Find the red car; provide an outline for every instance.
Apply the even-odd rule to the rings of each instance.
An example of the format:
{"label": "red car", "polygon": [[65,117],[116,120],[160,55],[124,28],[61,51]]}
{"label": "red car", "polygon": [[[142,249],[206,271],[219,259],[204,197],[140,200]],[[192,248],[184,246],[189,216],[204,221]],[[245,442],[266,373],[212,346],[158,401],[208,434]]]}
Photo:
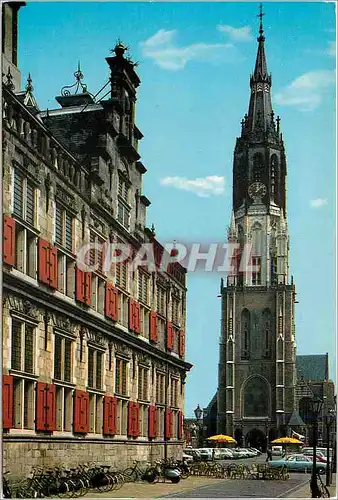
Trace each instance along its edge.
{"label": "red car", "polygon": [[[317,452],[316,455],[316,461],[318,462],[322,462],[326,463],[327,461],[326,457],[320,452]],[[310,452],[304,452],[304,455],[310,457],[310,458],[314,455]]]}

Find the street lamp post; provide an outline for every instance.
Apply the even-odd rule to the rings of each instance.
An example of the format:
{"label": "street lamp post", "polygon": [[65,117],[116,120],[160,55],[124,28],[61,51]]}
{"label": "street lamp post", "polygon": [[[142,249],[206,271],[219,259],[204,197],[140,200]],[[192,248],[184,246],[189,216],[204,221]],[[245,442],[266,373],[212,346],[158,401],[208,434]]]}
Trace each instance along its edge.
{"label": "street lamp post", "polygon": [[269,443],[269,426],[270,420],[268,416],[266,419],[265,425],[266,437],[266,452],[268,451]]}
{"label": "street lamp post", "polygon": [[201,419],[203,412],[203,411],[198,404],[194,412],[196,419],[198,430],[198,443],[200,446],[201,438]]}
{"label": "street lamp post", "polygon": [[313,461],[310,486],[311,490],[311,494],[312,498],[317,498],[321,496],[320,491],[318,487],[317,481],[316,452],[318,433],[318,416],[321,412],[322,407],[323,403],[319,398],[315,397],[311,401],[311,414],[313,422],[312,421],[313,439],[313,452],[312,463]]}
{"label": "street lamp post", "polygon": [[329,410],[329,411],[325,417],[326,432],[327,444],[327,459],[326,480],[326,486],[328,486],[331,484],[332,472],[332,466],[330,463],[330,429],[333,424],[335,420],[335,417],[334,410]]}

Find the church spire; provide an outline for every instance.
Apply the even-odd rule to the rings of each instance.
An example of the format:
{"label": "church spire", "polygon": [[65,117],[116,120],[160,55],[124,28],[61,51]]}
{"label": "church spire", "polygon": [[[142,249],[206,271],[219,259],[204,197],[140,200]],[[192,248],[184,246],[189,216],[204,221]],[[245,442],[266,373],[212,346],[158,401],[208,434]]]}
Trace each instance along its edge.
{"label": "church spire", "polygon": [[266,134],[274,133],[275,127],[273,120],[273,114],[271,98],[271,75],[268,74],[265,50],[265,39],[262,19],[264,15],[262,8],[262,4],[260,4],[260,12],[258,16],[260,18],[257,54],[254,72],[251,76],[250,81],[251,93],[248,113],[245,119],[245,124],[242,131],[242,136],[255,132],[256,139],[264,140]]}
{"label": "church spire", "polygon": [[258,44],[258,49],[255,67],[254,74],[253,76],[256,82],[262,82],[266,81],[268,76],[267,73],[267,66],[264,45],[265,40],[262,19],[264,15],[265,15],[262,10],[262,4],[260,4],[260,14],[256,17],[260,17],[259,37],[257,38]]}

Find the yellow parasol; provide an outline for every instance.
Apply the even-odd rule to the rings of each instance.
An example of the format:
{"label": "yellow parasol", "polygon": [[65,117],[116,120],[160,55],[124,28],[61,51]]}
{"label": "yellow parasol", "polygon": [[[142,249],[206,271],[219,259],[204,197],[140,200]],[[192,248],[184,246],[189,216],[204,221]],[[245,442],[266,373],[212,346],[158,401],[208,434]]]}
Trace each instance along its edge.
{"label": "yellow parasol", "polygon": [[305,444],[301,441],[295,438],[289,437],[284,437],[276,439],[272,441],[271,440],[271,444],[279,444],[281,445],[286,444],[298,444],[302,445]]}
{"label": "yellow parasol", "polygon": [[207,438],[207,440],[218,442],[227,443],[236,443],[236,440],[230,436],[219,434],[221,435],[210,436],[212,437]]}

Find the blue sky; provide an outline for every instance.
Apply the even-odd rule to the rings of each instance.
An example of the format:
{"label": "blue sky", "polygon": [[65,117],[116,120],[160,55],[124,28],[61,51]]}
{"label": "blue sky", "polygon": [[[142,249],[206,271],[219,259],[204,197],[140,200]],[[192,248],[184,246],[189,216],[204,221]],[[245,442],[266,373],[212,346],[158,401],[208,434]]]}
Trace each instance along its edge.
{"label": "blue sky", "polygon": [[[240,121],[247,110],[249,98],[249,76],[253,69],[256,55],[258,23],[258,3],[42,3],[29,3],[20,11],[19,60],[24,85],[29,71],[32,76],[35,94],[41,109],[59,107],[54,99],[65,85],[71,84],[79,59],[89,91],[96,93],[107,81],[109,74],[105,59],[119,37],[129,46],[132,59],[139,62],[137,70],[142,82],[138,94],[137,123],[145,136],[140,145],[142,160],[148,170],[144,180],[144,193],[153,202],[148,211],[148,225],[155,224],[157,236],[161,241],[224,242],[231,212],[233,150],[240,131]],[[288,162],[288,214],[291,256],[290,268],[295,280],[298,296],[296,334],[298,354],[330,353],[331,377],[334,377],[335,327],[335,75],[335,11],[333,3],[291,3],[266,2],[264,23],[268,69],[272,74],[272,90],[275,115],[280,115]],[[206,406],[217,389],[218,346],[220,330],[219,274],[197,272],[188,274],[187,357],[194,365],[187,382],[186,415],[192,415],[196,405]]]}

